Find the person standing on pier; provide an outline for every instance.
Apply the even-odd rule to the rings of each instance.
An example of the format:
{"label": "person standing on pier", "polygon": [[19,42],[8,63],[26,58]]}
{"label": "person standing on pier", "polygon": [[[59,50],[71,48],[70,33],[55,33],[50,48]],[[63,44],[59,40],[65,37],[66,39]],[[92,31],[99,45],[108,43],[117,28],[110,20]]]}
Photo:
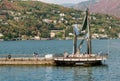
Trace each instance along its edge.
{"label": "person standing on pier", "polygon": [[38,53],[34,52],[34,54],[33,55],[36,60],[38,60]]}
{"label": "person standing on pier", "polygon": [[11,55],[9,53],[8,58],[9,59],[11,59]]}

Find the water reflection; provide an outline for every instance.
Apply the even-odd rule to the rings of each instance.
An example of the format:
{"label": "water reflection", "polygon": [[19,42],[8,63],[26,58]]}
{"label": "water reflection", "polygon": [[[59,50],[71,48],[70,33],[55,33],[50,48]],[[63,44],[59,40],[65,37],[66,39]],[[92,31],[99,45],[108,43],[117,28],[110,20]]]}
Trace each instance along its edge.
{"label": "water reflection", "polygon": [[53,78],[52,74],[53,76],[53,68],[49,66],[50,67],[45,67],[45,80],[43,81],[52,81],[52,76]]}
{"label": "water reflection", "polygon": [[[73,77],[74,75],[73,81],[110,81],[106,79],[109,79],[107,78],[108,74],[107,76],[108,72],[108,67],[106,66],[101,66],[99,67],[80,67],[74,68],[74,73]],[[104,72],[105,72],[105,73],[104,74]],[[103,77],[104,76],[106,77]]]}
{"label": "water reflection", "polygon": [[[1,70],[0,75],[1,75],[0,77],[0,81],[16,81],[16,80],[19,81],[110,81],[109,75],[110,76],[108,68],[108,66],[102,66],[86,67],[63,67],[47,66],[0,66],[0,72]],[[7,80],[6,79],[7,76]]]}

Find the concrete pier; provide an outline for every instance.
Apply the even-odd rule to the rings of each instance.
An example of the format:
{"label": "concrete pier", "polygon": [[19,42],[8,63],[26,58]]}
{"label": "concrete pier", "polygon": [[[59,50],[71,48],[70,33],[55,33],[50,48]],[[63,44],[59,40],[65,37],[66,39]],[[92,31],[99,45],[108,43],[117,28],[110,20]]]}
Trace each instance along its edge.
{"label": "concrete pier", "polygon": [[0,57],[0,65],[56,65],[60,64],[58,65],[62,64],[64,65],[67,64],[71,65],[82,64],[90,64],[88,65],[92,64],[91,65],[93,64],[94,65],[103,63],[101,62],[107,60],[108,56],[109,55],[96,55],[94,54],[90,56],[88,55],[82,55],[78,57],[54,57],[50,55],[45,55],[45,57],[40,57],[36,56],[32,57],[16,57],[9,55],[7,57],[3,56],[5,57]]}
{"label": "concrete pier", "polygon": [[47,59],[43,57],[39,58],[41,57],[37,58],[30,57],[26,57],[24,58],[9,58],[11,59],[5,58],[0,58],[0,65],[55,65],[54,61],[55,60],[51,58],[50,60],[49,58]]}

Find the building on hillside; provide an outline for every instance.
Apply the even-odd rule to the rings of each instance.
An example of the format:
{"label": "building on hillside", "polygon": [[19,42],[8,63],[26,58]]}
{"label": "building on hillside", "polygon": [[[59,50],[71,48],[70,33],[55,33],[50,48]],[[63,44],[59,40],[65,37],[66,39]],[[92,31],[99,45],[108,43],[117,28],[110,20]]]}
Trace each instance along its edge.
{"label": "building on hillside", "polygon": [[59,38],[65,38],[65,30],[51,30],[50,35],[51,38],[56,38],[54,37]]}
{"label": "building on hillside", "polygon": [[95,33],[93,34],[92,35],[93,40],[94,39],[99,38],[99,34]]}
{"label": "building on hillside", "polygon": [[34,36],[33,40],[40,40],[40,37],[38,36]]}
{"label": "building on hillside", "polygon": [[118,33],[118,38],[120,38],[120,33]]}
{"label": "building on hillside", "polygon": [[43,22],[50,23],[53,21],[49,19],[43,19]]}
{"label": "building on hillside", "polygon": [[0,37],[3,37],[4,36],[1,32],[0,35]]}
{"label": "building on hillside", "polygon": [[5,36],[1,33],[0,34],[0,41],[3,41],[3,38],[1,37]]}
{"label": "building on hillside", "polygon": [[66,15],[63,13],[58,14],[62,17]]}

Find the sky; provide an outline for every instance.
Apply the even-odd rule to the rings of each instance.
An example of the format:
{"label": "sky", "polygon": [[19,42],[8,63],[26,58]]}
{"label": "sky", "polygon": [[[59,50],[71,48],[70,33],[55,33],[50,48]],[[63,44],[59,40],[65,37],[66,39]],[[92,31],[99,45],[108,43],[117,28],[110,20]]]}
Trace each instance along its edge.
{"label": "sky", "polygon": [[38,0],[40,1],[48,3],[60,4],[67,3],[75,3],[73,4],[78,3],[82,1],[88,1],[86,0]]}

